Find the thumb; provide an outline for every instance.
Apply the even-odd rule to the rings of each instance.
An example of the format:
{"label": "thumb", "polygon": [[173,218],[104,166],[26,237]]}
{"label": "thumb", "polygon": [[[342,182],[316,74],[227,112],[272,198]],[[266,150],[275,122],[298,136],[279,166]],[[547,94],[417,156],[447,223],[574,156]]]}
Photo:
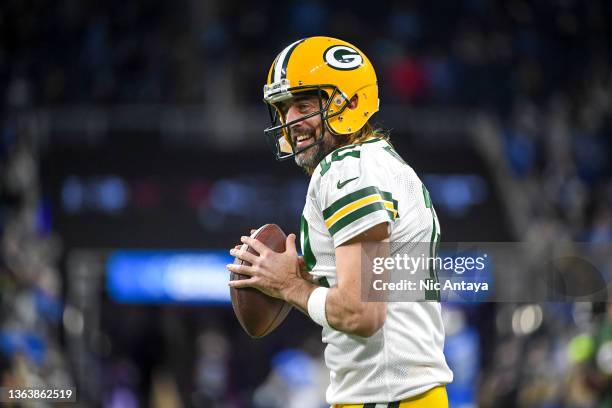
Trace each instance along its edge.
{"label": "thumb", "polygon": [[292,233],[287,236],[286,243],[285,248],[286,246],[286,252],[297,255],[297,251],[295,243],[296,239],[296,235]]}

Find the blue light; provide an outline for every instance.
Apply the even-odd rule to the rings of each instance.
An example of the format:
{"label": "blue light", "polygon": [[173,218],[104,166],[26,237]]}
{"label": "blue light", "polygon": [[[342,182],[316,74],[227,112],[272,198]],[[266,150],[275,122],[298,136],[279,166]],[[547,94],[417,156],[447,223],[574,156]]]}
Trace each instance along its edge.
{"label": "blue light", "polygon": [[488,193],[486,183],[482,177],[474,174],[464,174],[432,175],[424,175],[425,183],[430,193],[435,206],[442,208],[450,214],[457,217],[463,216],[474,206],[483,203],[487,197]]}
{"label": "blue light", "polygon": [[92,196],[95,197],[96,203],[97,206],[104,211],[111,213],[117,212],[121,210],[126,206],[128,194],[128,189],[124,180],[118,177],[105,177],[92,186],[95,192]]}
{"label": "blue light", "polygon": [[107,288],[112,299],[118,302],[127,303],[172,303],[227,304],[231,303],[228,286],[229,274],[225,267],[226,264],[233,262],[233,259],[226,250],[211,250],[192,252],[152,251],[122,250],[113,252],[107,262]]}
{"label": "blue light", "polygon": [[83,205],[84,197],[83,184],[79,177],[73,176],[69,176],[64,182],[62,187],[61,194],[62,203],[63,207],[66,212],[71,213],[77,212],[81,210]]}

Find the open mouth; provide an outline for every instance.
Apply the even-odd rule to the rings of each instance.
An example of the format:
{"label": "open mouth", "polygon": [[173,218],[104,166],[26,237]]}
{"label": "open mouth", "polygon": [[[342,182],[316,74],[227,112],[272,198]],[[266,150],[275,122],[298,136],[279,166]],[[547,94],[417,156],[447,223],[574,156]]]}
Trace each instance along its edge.
{"label": "open mouth", "polygon": [[314,140],[313,136],[308,134],[304,134],[304,135],[297,136],[295,139],[295,145],[297,150],[301,150],[306,147],[312,144]]}

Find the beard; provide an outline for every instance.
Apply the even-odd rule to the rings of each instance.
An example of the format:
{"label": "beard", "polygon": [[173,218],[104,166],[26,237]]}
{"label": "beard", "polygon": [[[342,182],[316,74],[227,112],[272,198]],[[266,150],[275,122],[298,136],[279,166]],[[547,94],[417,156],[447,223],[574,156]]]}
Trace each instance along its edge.
{"label": "beard", "polygon": [[[323,158],[338,147],[339,143],[330,133],[326,131],[322,141],[312,146],[308,146],[305,151],[296,155],[295,160],[296,164],[301,167],[310,175],[314,172],[314,170]],[[316,130],[312,130],[311,132],[299,134],[302,135],[306,134],[314,139],[316,136]]]}

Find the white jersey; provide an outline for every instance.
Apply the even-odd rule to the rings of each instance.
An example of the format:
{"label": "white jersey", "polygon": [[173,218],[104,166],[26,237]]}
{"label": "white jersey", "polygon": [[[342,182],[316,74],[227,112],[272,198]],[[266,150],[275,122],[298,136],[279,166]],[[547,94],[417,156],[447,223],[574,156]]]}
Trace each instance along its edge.
{"label": "white jersey", "polygon": [[[426,189],[411,167],[406,164],[386,140],[375,138],[361,144],[342,147],[327,155],[316,168],[311,178],[301,223],[301,243],[305,261],[312,275],[325,285],[334,286],[337,281],[335,261],[335,248],[364,231],[383,222],[389,222],[391,229],[390,242],[428,242],[436,240],[440,230],[438,222]],[[434,387],[451,382],[453,377],[443,355],[444,334],[440,302],[388,302],[386,320],[382,328],[369,339],[325,328],[321,334],[326,345],[325,360],[330,372],[330,384],[325,395],[329,404],[390,402],[397,401],[421,394]]]}

